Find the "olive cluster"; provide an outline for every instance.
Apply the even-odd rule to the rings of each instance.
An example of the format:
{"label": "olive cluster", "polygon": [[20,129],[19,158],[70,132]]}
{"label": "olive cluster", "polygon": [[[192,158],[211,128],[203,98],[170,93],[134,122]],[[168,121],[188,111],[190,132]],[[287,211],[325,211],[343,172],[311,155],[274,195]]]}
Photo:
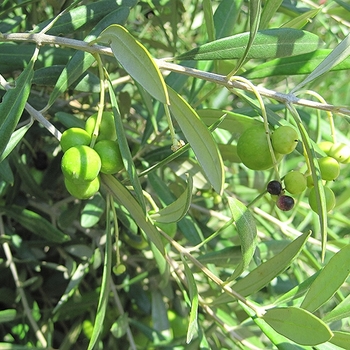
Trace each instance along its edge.
{"label": "olive cluster", "polygon": [[[273,167],[273,161],[267,139],[264,126],[257,126],[246,130],[239,139],[237,145],[237,153],[243,163],[249,168],[255,170],[266,170]],[[310,190],[308,199],[311,208],[317,213],[317,204],[316,193],[311,175],[306,175],[298,171],[291,171],[283,177],[284,189],[280,181],[274,180],[267,185],[267,192],[276,198],[276,204],[278,208],[284,211],[291,210],[295,204],[294,199],[290,196],[285,194],[285,191],[292,195],[297,195],[303,193],[309,186]],[[319,148],[327,155],[318,159],[318,163],[322,180],[327,181],[333,181],[339,176],[340,170],[340,163],[346,164],[350,163],[350,147],[342,143],[334,143],[327,141],[319,143]],[[295,129],[289,126],[279,126],[271,135],[270,139],[276,161],[280,161],[284,155],[291,153],[295,148],[298,142],[298,134]],[[328,186],[324,187],[327,211],[333,210],[335,203],[335,197],[333,192]]]}
{"label": "olive cluster", "polygon": [[65,186],[70,194],[79,199],[86,199],[92,196],[99,190],[100,184],[99,173],[112,174],[117,172],[123,168],[123,163],[118,144],[116,140],[116,131],[113,114],[109,112],[104,112],[102,118],[96,143],[93,147],[90,147],[93,132],[95,128],[97,117],[97,113],[88,118],[85,125],[85,129],[73,127],[63,132],[60,142],[61,148],[64,153],[61,163],[61,167],[64,177]]}
{"label": "olive cluster", "polygon": [[[274,180],[269,183],[266,191],[273,195],[279,195],[276,204],[281,210],[290,210],[294,206],[294,202],[293,198],[284,194],[284,190],[288,191],[291,194],[296,195],[302,193],[308,186],[310,190],[308,197],[309,205],[313,211],[317,212],[317,199],[313,179],[311,175],[306,176],[298,171],[291,171],[283,178],[284,185],[284,189],[279,181]],[[336,144],[326,141],[319,144],[319,148],[326,153],[326,156],[322,157],[317,160],[319,166],[321,179],[325,181],[333,181],[340,175],[340,163],[346,164],[350,162],[350,147],[344,144]],[[328,187],[324,185],[324,189],[326,204],[326,210],[331,211],[334,207],[336,202],[334,192]]]}
{"label": "olive cluster", "polygon": [[[339,176],[340,172],[340,164],[350,164],[350,147],[343,143],[335,143],[328,141],[321,141],[318,145],[321,150],[327,155],[318,159],[318,163],[320,170],[322,180],[327,181],[333,181]],[[317,206],[316,193],[314,187],[313,181],[311,175],[307,179],[308,186],[312,188],[309,195],[309,203],[311,208],[317,213]],[[333,209],[336,203],[335,196],[333,192],[330,188],[325,186],[324,189],[325,194],[326,206],[327,212]]]}
{"label": "olive cluster", "polygon": [[[247,129],[239,138],[237,144],[237,153],[244,165],[253,170],[266,170],[273,167],[273,162],[268,143],[266,132],[264,126],[262,125]],[[271,134],[271,142],[276,160],[280,161],[284,155],[291,153],[296,147],[298,140],[298,134],[294,128],[287,126],[280,126]]]}

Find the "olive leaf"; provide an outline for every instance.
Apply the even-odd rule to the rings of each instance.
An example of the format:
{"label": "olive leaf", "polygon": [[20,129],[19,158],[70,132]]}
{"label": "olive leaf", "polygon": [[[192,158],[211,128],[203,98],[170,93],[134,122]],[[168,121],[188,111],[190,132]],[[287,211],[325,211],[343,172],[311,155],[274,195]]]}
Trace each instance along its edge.
{"label": "olive leaf", "polygon": [[223,162],[216,143],[211,133],[192,107],[179,95],[175,91],[168,87],[171,104],[169,106],[172,114],[178,123],[183,133],[190,144],[194,152],[210,183],[217,192],[221,194],[223,190],[224,180],[224,173]]}
{"label": "olive leaf", "polygon": [[273,328],[279,333],[299,344],[313,346],[324,343],[332,338],[333,334],[326,324],[324,323],[318,318],[309,312],[300,308],[294,307],[284,307],[280,308],[269,309],[262,318]]}
{"label": "olive leaf", "polygon": [[[321,45],[321,41],[317,35],[301,30],[289,28],[276,28],[258,31],[246,57],[248,59],[262,59],[282,57],[288,57],[314,51]],[[249,41],[250,33],[246,32],[204,44],[198,47],[176,57],[179,60],[216,60],[235,59],[243,56]]]}
{"label": "olive leaf", "polygon": [[114,55],[118,61],[132,78],[137,82],[156,99],[165,104],[169,104],[169,98],[166,86],[163,78],[157,65],[146,48],[138,41],[123,27],[120,25],[116,24],[110,26],[101,33],[100,37],[96,40],[109,43]]}

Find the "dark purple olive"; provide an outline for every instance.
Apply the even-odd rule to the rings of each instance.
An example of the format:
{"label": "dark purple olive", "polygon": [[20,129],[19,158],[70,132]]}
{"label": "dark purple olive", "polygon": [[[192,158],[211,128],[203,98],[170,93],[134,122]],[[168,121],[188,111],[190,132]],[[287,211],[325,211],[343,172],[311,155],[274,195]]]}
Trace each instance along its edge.
{"label": "dark purple olive", "polygon": [[286,195],[282,195],[278,197],[276,204],[279,209],[283,211],[288,211],[292,209],[293,208],[295,203],[293,198],[289,196]]}
{"label": "dark purple olive", "polygon": [[282,190],[282,186],[280,182],[276,180],[272,180],[274,181],[270,181],[267,186],[267,192],[273,195],[280,195],[280,194]]}

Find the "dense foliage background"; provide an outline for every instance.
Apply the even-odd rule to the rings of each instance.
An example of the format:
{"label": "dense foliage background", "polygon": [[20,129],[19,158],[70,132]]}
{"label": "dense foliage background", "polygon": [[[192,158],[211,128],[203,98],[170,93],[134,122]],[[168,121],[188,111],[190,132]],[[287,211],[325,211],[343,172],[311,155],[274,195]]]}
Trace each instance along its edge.
{"label": "dense foliage background", "polygon": [[[316,159],[325,154],[317,145],[322,141],[341,142],[349,147],[349,49],[350,5],[344,1],[154,0],[47,1],[35,0],[2,0],[0,11],[0,183],[0,349],[291,349],[350,349],[349,244],[350,165],[342,163],[339,178],[326,184],[320,177]],[[101,175],[101,190],[88,200],[78,200],[67,192],[60,166],[62,155],[59,140],[65,130],[72,127],[83,127],[88,117],[101,110],[114,112],[118,140],[125,167],[115,175]],[[251,170],[242,164],[236,150],[237,141],[245,130],[264,123],[272,129],[287,124],[298,130],[299,141],[296,149],[271,170]],[[269,181],[283,178],[291,169],[312,174],[317,194],[317,213],[311,210],[308,202],[309,188],[294,197],[295,205],[291,211],[281,211],[265,189]],[[325,205],[324,186],[331,188],[336,196],[336,206],[328,214]]]}

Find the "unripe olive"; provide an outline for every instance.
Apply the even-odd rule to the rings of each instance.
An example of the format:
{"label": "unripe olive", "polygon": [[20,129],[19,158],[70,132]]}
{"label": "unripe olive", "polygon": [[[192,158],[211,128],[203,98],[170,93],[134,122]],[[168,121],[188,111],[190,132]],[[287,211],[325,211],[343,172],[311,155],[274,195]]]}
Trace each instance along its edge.
{"label": "unripe olive", "polygon": [[74,146],[83,145],[89,145],[91,140],[91,138],[89,134],[83,129],[74,127],[68,129],[64,131],[61,137],[60,144],[63,152],[65,152],[70,148]]}
{"label": "unripe olive", "polygon": [[[326,209],[328,213],[330,211],[334,208],[336,201],[334,193],[330,188],[326,187],[324,187],[325,198],[326,204]],[[314,187],[310,190],[309,197],[309,204],[312,210],[317,213],[318,212],[316,194],[315,188]]]}
{"label": "unripe olive", "polygon": [[[97,139],[97,141],[104,140],[116,140],[117,137],[115,124],[114,117],[113,113],[109,112],[103,112],[102,114],[102,118]],[[96,113],[92,115],[86,120],[85,129],[90,136],[92,136],[95,126],[97,119],[97,113]]]}
{"label": "unripe olive", "polygon": [[292,171],[285,175],[284,180],[284,184],[287,191],[292,194],[299,194],[305,190],[307,186],[307,181],[304,175],[298,171]]}
{"label": "unripe olive", "polygon": [[107,140],[102,140],[97,142],[94,148],[99,155],[101,159],[101,172],[107,174],[113,174],[121,170],[124,166],[122,157],[119,148],[117,141]]}
{"label": "unripe olive", "polygon": [[[264,126],[258,126],[247,129],[240,137],[237,143],[237,153],[241,160],[244,165],[251,169],[256,170],[264,170],[269,169],[273,166],[273,162],[268,145],[266,132],[265,131]],[[276,159],[280,160],[282,156],[276,153],[275,152]]]}
{"label": "unripe olive", "polygon": [[289,126],[279,126],[273,133],[271,137],[272,143],[272,145],[275,151],[281,154],[288,154],[292,152],[296,147],[298,142],[298,134],[295,129]]}
{"label": "unripe olive", "polygon": [[345,164],[350,163],[350,147],[347,145],[343,143],[334,143],[331,148],[327,154],[337,160],[338,162],[343,163]]}
{"label": "unripe olive", "polygon": [[79,199],[87,199],[91,197],[98,191],[100,186],[100,181],[98,176],[94,180],[90,181],[72,181],[66,178],[64,180],[65,185],[68,192],[73,196]]}
{"label": "unripe olive", "polygon": [[64,175],[68,180],[73,181],[91,181],[95,179],[98,175],[100,171],[101,167],[101,160],[97,152],[88,146],[84,145],[80,145],[69,148],[64,154],[62,158],[61,164],[61,168]]}
{"label": "unripe olive", "polygon": [[322,179],[327,181],[331,181],[335,179],[339,176],[340,172],[340,166],[337,160],[336,160],[332,157],[327,156],[327,157],[320,158],[318,161]]}

